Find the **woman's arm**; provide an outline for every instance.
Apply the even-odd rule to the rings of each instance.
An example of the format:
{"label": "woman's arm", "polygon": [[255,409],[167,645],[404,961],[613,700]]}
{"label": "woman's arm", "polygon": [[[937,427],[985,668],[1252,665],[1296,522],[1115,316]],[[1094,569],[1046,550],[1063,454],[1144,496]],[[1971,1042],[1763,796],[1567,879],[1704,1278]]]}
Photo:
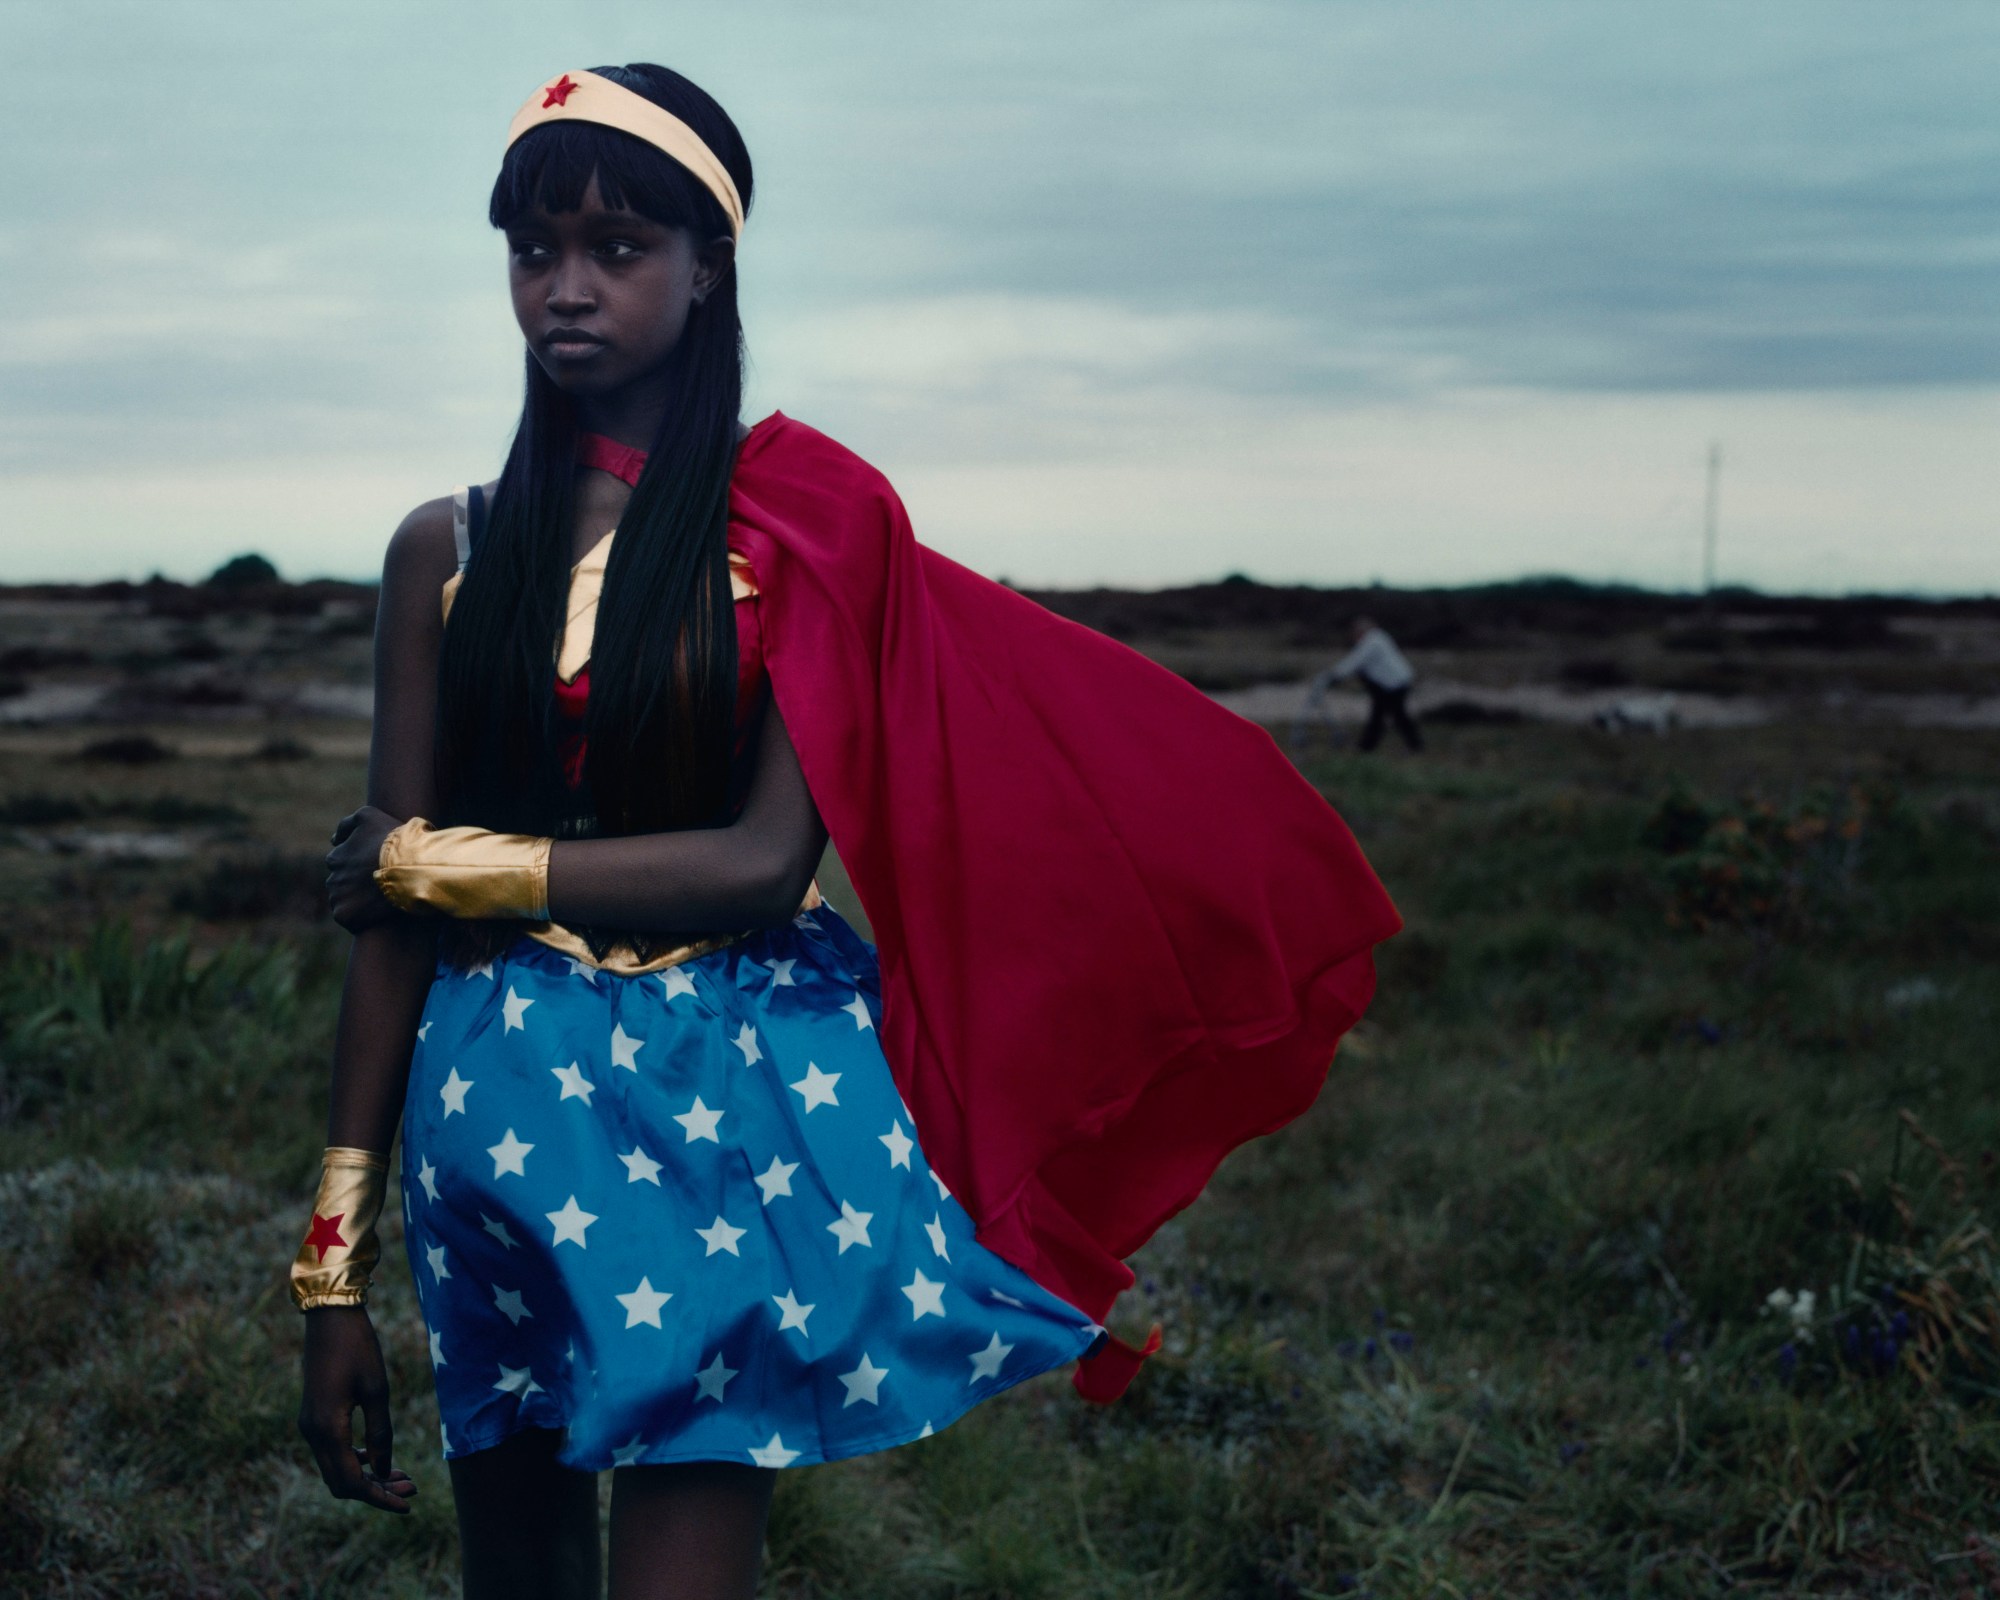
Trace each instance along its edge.
{"label": "woman's arm", "polygon": [[[754,775],[742,815],[728,827],[554,843],[549,855],[546,913],[553,921],[667,933],[774,926],[794,916],[823,854],[827,836],[779,710],[774,701],[767,707],[759,737]],[[386,835],[411,815],[373,804],[343,820],[330,857],[330,895],[337,920],[350,929],[369,927],[398,915],[381,896],[373,876]]]}
{"label": "woman's arm", "polygon": [[551,850],[548,881],[549,914],[556,922],[664,932],[773,926],[790,920],[796,913],[825,849],[827,835],[775,699],[767,707],[759,737],[754,776],[742,815],[729,827],[556,843]]}
{"label": "woman's arm", "polygon": [[[368,780],[369,805],[405,816],[433,806],[432,743],[436,668],[442,633],[440,590],[456,565],[448,501],[437,500],[411,513],[390,542],[378,604],[375,651],[375,700]],[[435,927],[415,919],[391,916],[359,929],[351,950],[341,1003],[330,1094],[327,1143],[387,1154],[395,1136],[417,1027],[435,967]],[[404,1512],[415,1487],[391,1466],[393,1443],[385,1365],[366,1310],[360,1306],[326,1306],[306,1312],[304,1384],[299,1424],[330,1490],[339,1498],[359,1499],[386,1511]],[[365,1445],[357,1449],[352,1438],[352,1411],[363,1410]]]}

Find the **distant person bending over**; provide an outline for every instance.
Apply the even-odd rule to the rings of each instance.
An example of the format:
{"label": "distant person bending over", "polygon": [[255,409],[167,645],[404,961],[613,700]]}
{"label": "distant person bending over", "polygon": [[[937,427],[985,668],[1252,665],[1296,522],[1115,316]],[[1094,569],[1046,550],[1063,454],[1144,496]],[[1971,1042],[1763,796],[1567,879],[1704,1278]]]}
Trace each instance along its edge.
{"label": "distant person bending over", "polygon": [[1316,703],[1332,683],[1351,677],[1357,678],[1370,698],[1370,714],[1359,740],[1360,751],[1372,751],[1381,741],[1386,724],[1392,722],[1411,752],[1422,750],[1422,737],[1406,706],[1415,678],[1414,670],[1388,634],[1365,615],[1354,620],[1354,646],[1340,662],[1316,676],[1311,683],[1311,700]]}

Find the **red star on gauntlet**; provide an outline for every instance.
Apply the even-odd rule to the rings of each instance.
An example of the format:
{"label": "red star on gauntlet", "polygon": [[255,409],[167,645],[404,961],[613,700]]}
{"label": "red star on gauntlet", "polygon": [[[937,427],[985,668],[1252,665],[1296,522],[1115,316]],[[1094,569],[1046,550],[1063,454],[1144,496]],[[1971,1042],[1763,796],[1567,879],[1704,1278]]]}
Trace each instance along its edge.
{"label": "red star on gauntlet", "polygon": [[301,1311],[332,1305],[364,1304],[370,1274],[381,1253],[375,1227],[385,1198],[387,1182],[387,1156],[356,1148],[328,1147],[322,1156],[322,1174],[309,1230],[294,1259],[290,1271],[290,1293]]}

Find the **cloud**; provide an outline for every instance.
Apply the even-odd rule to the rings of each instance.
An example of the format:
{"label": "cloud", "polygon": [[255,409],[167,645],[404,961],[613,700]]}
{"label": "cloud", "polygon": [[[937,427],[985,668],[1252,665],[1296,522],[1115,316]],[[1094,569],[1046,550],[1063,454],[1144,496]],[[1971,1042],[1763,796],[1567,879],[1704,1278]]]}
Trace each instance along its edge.
{"label": "cloud", "polygon": [[[1756,504],[1801,582],[1825,573],[1799,520],[1809,509],[1838,544],[1913,503],[1950,569],[1995,581],[1988,477],[1923,446],[1924,431],[1969,451],[2000,387],[2000,20],[1987,0],[1938,0],[1919,8],[1830,0],[1630,6],[1543,0],[1532,7],[1319,0],[843,8],[770,0],[759,23],[620,0],[574,10],[493,0],[470,31],[458,6],[354,0],[335,17],[235,6],[80,5],[0,8],[14,113],[0,191],[0,517],[11,531],[62,504],[59,484],[126,475],[72,512],[76,563],[129,558],[131,521],[152,506],[187,556],[294,538],[299,561],[368,570],[386,518],[498,462],[518,403],[520,359],[482,206],[508,111],[552,63],[669,57],[728,103],[756,151],[760,191],[742,262],[756,396],[835,430],[914,485],[930,528],[1022,576],[1160,578],[1210,565],[1332,577],[1368,558],[1314,539],[1349,517],[1428,572],[1562,564],[1655,573],[1646,539],[1603,530],[1700,456],[1708,438],[1840,436],[1853,459],[1774,449],[1801,476]],[[313,499],[311,516],[259,533],[278,483]],[[104,37],[88,73],[65,69],[82,11]],[[205,529],[192,508],[197,488],[218,498]],[[1924,582],[1938,560],[1897,555]]]}

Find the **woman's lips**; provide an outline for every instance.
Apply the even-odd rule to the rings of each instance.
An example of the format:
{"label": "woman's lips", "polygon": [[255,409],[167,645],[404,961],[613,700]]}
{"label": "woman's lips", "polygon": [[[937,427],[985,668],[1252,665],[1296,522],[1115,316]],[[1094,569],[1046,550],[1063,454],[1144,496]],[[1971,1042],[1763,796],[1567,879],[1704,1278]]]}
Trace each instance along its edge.
{"label": "woman's lips", "polygon": [[579,330],[560,329],[546,336],[543,342],[544,349],[552,358],[563,361],[573,361],[587,359],[606,348],[604,341]]}

